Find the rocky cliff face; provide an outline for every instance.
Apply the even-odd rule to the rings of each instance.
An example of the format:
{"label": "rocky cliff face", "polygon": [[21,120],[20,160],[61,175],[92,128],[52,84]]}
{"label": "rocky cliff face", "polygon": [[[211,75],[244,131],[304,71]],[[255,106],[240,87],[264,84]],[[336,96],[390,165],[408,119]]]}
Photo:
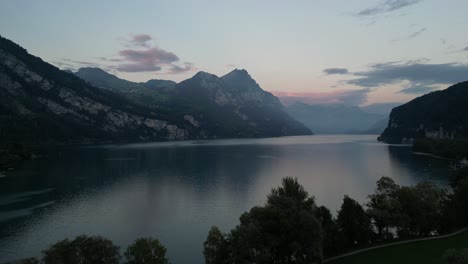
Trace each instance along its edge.
{"label": "rocky cliff face", "polygon": [[433,92],[415,99],[404,105],[394,108],[391,113],[388,126],[379,138],[380,140],[390,143],[410,143],[419,138],[442,139],[468,139],[468,99],[468,82],[462,82],[441,91]]}
{"label": "rocky cliff face", "polygon": [[188,105],[192,104],[198,106],[193,115],[199,117],[201,125],[206,128],[207,132],[216,138],[219,135],[226,135],[229,137],[248,137],[271,136],[302,135],[312,134],[312,132],[302,124],[291,117],[285,112],[284,108],[277,97],[268,92],[264,91],[248,73],[247,71],[237,69],[220,78],[215,75],[204,72],[200,72],[191,78],[176,85],[175,90],[177,98],[184,98]]}
{"label": "rocky cliff face", "polygon": [[[173,123],[158,118],[158,114],[154,113],[129,102],[122,104],[122,99],[112,94],[93,87],[71,74],[62,71],[29,54],[22,48],[8,40],[0,38],[0,89],[2,104],[0,111],[0,133],[2,140],[51,141],[87,142],[113,140],[146,140],[169,139],[186,139],[191,136],[188,130]],[[35,129],[40,131],[31,131]]]}
{"label": "rocky cliff face", "polygon": [[200,72],[190,79],[178,84],[170,81],[154,80],[147,83],[135,83],[120,79],[101,70],[88,68],[73,74],[59,69],[27,53],[27,51],[11,41],[0,37],[0,142],[51,142],[86,143],[116,141],[177,140],[202,138],[259,137],[310,134],[309,130],[286,114],[277,98],[262,90],[246,71],[235,71],[221,78],[208,73]]}

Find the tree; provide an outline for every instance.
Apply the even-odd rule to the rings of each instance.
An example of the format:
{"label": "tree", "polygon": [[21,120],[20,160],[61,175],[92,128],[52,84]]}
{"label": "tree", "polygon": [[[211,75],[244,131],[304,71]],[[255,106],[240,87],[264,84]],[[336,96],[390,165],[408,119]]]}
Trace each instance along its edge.
{"label": "tree", "polygon": [[27,259],[23,259],[15,261],[4,263],[5,264],[39,264],[39,260],[36,258],[25,258]]}
{"label": "tree", "polygon": [[320,223],[316,216],[316,208],[314,200],[297,181],[297,179],[289,178],[282,179],[282,186],[273,190],[268,196],[267,203],[262,207],[255,207],[241,216],[239,225],[231,232],[229,239],[231,246],[231,262],[236,263],[276,263],[280,264],[293,263],[320,263],[322,259],[322,243]]}
{"label": "tree", "polygon": [[398,210],[399,220],[397,226],[399,237],[418,236],[426,236],[435,231],[439,231],[441,228],[444,210],[447,203],[448,197],[447,192],[431,183],[426,182],[422,182],[413,187],[402,187],[397,191],[397,196],[400,207]]}
{"label": "tree", "polygon": [[120,259],[119,248],[113,244],[110,240],[100,237],[95,236],[89,237],[82,234],[71,241],[67,239],[61,241],[53,245],[48,249],[42,252],[44,253],[43,262],[47,264],[91,264],[95,263],[110,264],[118,264]]}
{"label": "tree", "polygon": [[342,244],[343,239],[338,229],[336,222],[333,218],[329,209],[324,206],[319,206],[317,212],[317,217],[321,224],[322,229],[323,247],[323,253],[325,257],[335,256],[343,250],[343,242]]}
{"label": "tree", "polygon": [[228,255],[227,248],[227,242],[225,237],[217,227],[213,226],[209,232],[208,236],[204,244],[204,248],[205,264],[217,264],[226,263]]}
{"label": "tree", "polygon": [[131,264],[140,264],[144,263],[151,264],[169,264],[168,259],[165,257],[166,253],[166,249],[157,239],[151,238],[139,238],[131,245],[127,249],[124,254],[126,259],[126,263]]}
{"label": "tree", "polygon": [[398,202],[396,194],[400,187],[389,177],[381,177],[377,182],[377,187],[375,193],[368,196],[369,200],[367,204],[367,213],[372,220],[375,227],[377,231],[377,235],[379,239],[384,239],[392,238],[392,234],[388,231],[390,226],[395,226],[397,221],[397,214]]}
{"label": "tree", "polygon": [[464,226],[468,224],[468,178],[464,178],[459,180],[456,185],[454,189],[453,195],[451,197],[453,210],[450,211],[451,215],[456,219],[456,225],[460,226]]}
{"label": "tree", "polygon": [[337,223],[344,237],[344,245],[347,249],[356,246],[364,245],[370,242],[370,221],[369,217],[366,213],[361,205],[356,201],[345,195],[343,201],[343,203],[338,213],[337,219]]}

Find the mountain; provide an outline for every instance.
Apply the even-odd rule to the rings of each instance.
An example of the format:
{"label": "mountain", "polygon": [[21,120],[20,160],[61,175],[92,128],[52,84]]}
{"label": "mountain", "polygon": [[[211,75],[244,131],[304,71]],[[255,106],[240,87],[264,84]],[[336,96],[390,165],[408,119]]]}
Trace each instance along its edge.
{"label": "mountain", "polygon": [[388,114],[387,117],[384,118],[378,121],[372,125],[365,131],[362,133],[367,134],[378,134],[380,135],[386,128],[388,124],[389,120]]}
{"label": "mountain", "polygon": [[398,106],[402,105],[402,103],[400,102],[393,102],[389,103],[379,103],[371,104],[366,106],[360,107],[362,110],[368,113],[384,115],[388,117],[392,109]]}
{"label": "mountain", "polygon": [[379,138],[381,140],[388,143],[402,143],[422,138],[435,139],[460,139],[464,140],[468,139],[468,82],[461,82],[441,91],[435,91],[417,98],[392,110],[388,126]]}
{"label": "mountain", "polygon": [[[240,137],[261,137],[311,134],[310,130],[287,114],[278,98],[263,90],[249,74],[246,70],[235,70],[221,77],[203,71],[199,72],[192,77],[179,83],[163,80],[151,80],[145,83],[135,83],[124,80],[98,69],[92,71],[103,76],[89,78],[90,74],[79,74],[82,70],[81,68],[76,74],[94,86],[115,91],[138,104],[153,109],[169,114],[196,124],[200,137],[213,138]],[[100,80],[113,80],[104,82]]]}
{"label": "mountain", "polygon": [[[95,87],[112,91],[118,93],[128,99],[131,99],[133,102],[145,107],[158,105],[159,106],[167,101],[167,95],[176,83],[172,81],[164,80],[150,80],[145,83],[139,83],[121,79],[99,68],[89,67],[81,68],[76,72],[74,74],[87,82],[91,85]],[[158,107],[152,109],[159,111],[165,111],[160,107]]]}
{"label": "mountain", "polygon": [[117,76],[110,74],[103,70],[99,68],[91,67],[85,67],[81,68],[76,72],[74,74],[84,80],[85,80],[94,86],[100,88],[108,89],[108,90],[124,92],[134,91],[134,89],[139,89],[148,88],[157,89],[170,88],[174,87],[176,83],[172,81],[166,80],[150,80],[145,83],[137,83],[118,78]]}
{"label": "mountain", "polygon": [[62,71],[55,67],[30,54],[23,48],[7,39],[0,37],[0,142],[56,142],[71,143],[115,141],[185,139],[193,137],[192,125],[188,122],[134,103],[123,97],[110,91],[93,87],[81,79],[72,74]]}
{"label": "mountain", "polygon": [[304,124],[318,134],[333,134],[356,133],[375,133],[375,131],[368,131],[374,126],[383,119],[385,119],[385,115],[367,113],[356,106],[336,105],[311,105],[300,102],[296,102],[296,103],[289,105],[286,109],[289,114]]}
{"label": "mountain", "polygon": [[260,87],[245,70],[237,70],[237,69],[219,78],[218,76],[204,72],[200,72],[191,78],[177,84],[174,90],[177,101],[175,104],[192,112],[194,116],[198,116],[201,121],[201,123],[209,127],[208,131],[216,133],[212,136],[219,134],[230,137],[257,137],[262,135],[267,136],[300,135],[312,134],[310,130],[287,114],[284,109],[278,98],[260,88]]}
{"label": "mountain", "polygon": [[[259,137],[310,134],[310,130],[286,114],[280,104],[272,103],[279,99],[259,88],[253,92],[251,87],[236,87],[219,77],[207,78],[207,73],[199,73],[192,78],[179,84],[169,81],[153,80],[146,83],[136,83],[120,79],[115,76],[95,68],[86,68],[72,74],[61,70],[28,53],[25,49],[7,39],[0,37],[0,143],[14,142],[33,143],[81,143],[161,140],[176,140],[206,138],[247,137]],[[199,96],[209,93],[212,88],[216,89],[215,97],[204,98]],[[228,96],[236,100],[223,102]],[[249,100],[250,96],[257,96],[255,100]],[[253,101],[259,105],[250,105]],[[254,80],[243,80],[251,83]]]}

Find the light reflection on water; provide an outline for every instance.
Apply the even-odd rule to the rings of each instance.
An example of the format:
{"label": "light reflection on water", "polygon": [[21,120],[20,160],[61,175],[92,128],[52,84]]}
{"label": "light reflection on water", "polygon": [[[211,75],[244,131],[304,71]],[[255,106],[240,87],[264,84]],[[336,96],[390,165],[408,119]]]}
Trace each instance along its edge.
{"label": "light reflection on water", "polygon": [[431,180],[445,185],[448,171],[448,162],[429,157],[412,155],[408,146],[389,146],[375,141],[376,136],[336,135],[254,139],[241,139],[134,144],[98,146],[64,150],[51,154],[46,158],[28,162],[21,168],[0,179],[0,262],[12,259],[37,255],[41,250],[61,239],[84,234],[105,236],[124,248],[137,237],[154,236],[160,239],[167,248],[172,263],[202,263],[202,244],[210,227],[216,225],[226,232],[236,225],[240,214],[255,205],[263,204],[271,188],[279,185],[282,178],[286,176],[296,177],[316,199],[318,204],[327,206],[334,212],[339,208],[343,195],[347,194],[361,202],[374,190],[376,180],[382,176],[389,176],[402,185],[411,185],[423,180]]}

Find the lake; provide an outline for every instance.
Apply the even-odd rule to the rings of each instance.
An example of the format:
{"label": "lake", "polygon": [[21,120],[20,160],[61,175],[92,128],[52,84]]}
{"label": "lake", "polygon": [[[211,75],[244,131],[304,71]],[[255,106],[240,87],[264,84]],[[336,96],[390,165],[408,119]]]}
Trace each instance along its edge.
{"label": "lake", "polygon": [[92,146],[63,149],[45,154],[42,158],[25,162],[22,166],[0,178],[0,263],[13,259],[38,255],[41,251],[59,240],[83,234],[105,236],[121,247],[121,253],[135,238],[152,236],[157,238],[167,247],[169,260],[175,264],[203,263],[203,243],[211,226],[216,225],[226,233],[237,224],[239,216],[253,206],[265,204],[267,195],[273,187],[280,185],[282,178],[288,176],[297,177],[299,181],[316,199],[317,204],[328,206],[334,213],[338,209],[345,194],[363,203],[375,187],[375,182],[382,176],[389,176],[402,185],[411,185],[424,180],[433,181],[441,185],[447,185],[448,161],[412,154],[410,146],[391,146],[376,141],[377,135],[318,135],[308,136],[259,139],[237,139]]}

